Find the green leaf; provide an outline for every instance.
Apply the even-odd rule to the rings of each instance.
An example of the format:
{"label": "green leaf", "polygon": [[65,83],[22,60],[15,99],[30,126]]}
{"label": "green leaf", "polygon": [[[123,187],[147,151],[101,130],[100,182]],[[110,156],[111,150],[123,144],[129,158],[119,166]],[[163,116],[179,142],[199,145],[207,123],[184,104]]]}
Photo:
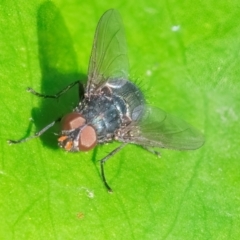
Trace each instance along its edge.
{"label": "green leaf", "polygon": [[[239,137],[240,121],[240,62],[239,58],[240,32],[239,18],[240,10],[238,1],[163,1],[116,1],[109,5],[107,1],[88,3],[75,0],[71,1],[14,1],[10,0],[1,2],[0,15],[0,65],[1,85],[0,90],[1,134],[0,155],[1,159],[0,232],[0,239],[179,239],[238,239],[240,234],[239,226],[240,222],[240,163]],[[98,161],[119,145],[115,143],[97,147],[93,152],[72,154],[65,152],[57,147],[57,137],[54,133],[59,133],[59,125],[53,128],[40,138],[22,144],[9,146],[6,139],[17,139],[29,136],[74,107],[78,100],[77,89],[72,89],[59,100],[37,98],[24,90],[29,86],[37,91],[48,94],[56,93],[72,82],[78,79],[85,81],[95,28],[100,17],[106,10],[112,7],[118,9],[122,16],[126,32],[132,80],[141,87],[149,103],[186,120],[205,134],[206,142],[200,150],[183,152],[167,150],[161,150],[161,159],[137,146],[130,144],[105,164],[106,175],[114,194],[108,194],[101,180]]]}

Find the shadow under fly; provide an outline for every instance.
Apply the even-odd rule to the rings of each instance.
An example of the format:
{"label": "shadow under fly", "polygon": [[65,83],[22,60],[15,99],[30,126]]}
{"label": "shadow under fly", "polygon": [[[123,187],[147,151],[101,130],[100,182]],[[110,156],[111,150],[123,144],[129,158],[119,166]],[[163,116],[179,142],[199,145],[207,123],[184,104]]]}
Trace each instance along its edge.
{"label": "shadow under fly", "polygon": [[28,87],[28,91],[39,97],[48,98],[58,98],[74,86],[78,85],[79,89],[79,97],[83,91],[85,96],[79,100],[79,104],[69,113],[62,117],[59,117],[34,135],[17,141],[9,140],[10,144],[21,143],[40,136],[50,128],[57,122],[61,122],[61,131],[58,141],[59,146],[67,151],[73,152],[80,151],[88,151],[94,148],[98,144],[102,144],[116,140],[123,143],[100,161],[102,179],[108,191],[113,192],[105,177],[104,166],[105,162],[129,143],[141,145],[145,149],[155,154],[160,154],[154,148],[165,148],[181,150],[191,150],[196,149],[202,146],[204,142],[204,138],[202,134],[189,124],[184,121],[165,112],[159,108],[147,105],[143,94],[135,84],[128,80],[128,66],[127,48],[123,24],[119,14],[115,9],[110,9],[104,13],[99,22],[96,29],[88,72],[88,79],[85,87],[77,80],[55,95],[46,95],[36,92],[32,89]]}

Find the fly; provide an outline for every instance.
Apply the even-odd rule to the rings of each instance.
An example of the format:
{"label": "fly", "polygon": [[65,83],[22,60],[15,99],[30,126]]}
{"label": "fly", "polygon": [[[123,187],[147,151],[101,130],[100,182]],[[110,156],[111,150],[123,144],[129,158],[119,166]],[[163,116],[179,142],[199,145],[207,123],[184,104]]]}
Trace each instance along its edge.
{"label": "fly", "polygon": [[105,178],[104,165],[108,159],[130,143],[140,145],[147,150],[158,155],[156,148],[166,148],[180,150],[193,150],[202,146],[204,142],[204,138],[200,132],[184,121],[165,112],[159,108],[147,105],[143,94],[135,84],[128,80],[129,65],[128,64],[127,47],[123,25],[120,14],[115,9],[110,9],[104,13],[99,22],[96,29],[89,65],[87,85],[83,87],[80,81],[75,81],[55,95],[46,95],[36,92],[32,89],[28,87],[28,91],[37,96],[45,98],[58,98],[63,94],[76,85],[79,85],[79,94],[84,93],[84,97],[72,112],[60,117],[45,127],[34,135],[17,141],[9,140],[9,144],[15,144],[27,141],[40,136],[58,122],[61,122],[61,131],[58,141],[59,146],[67,151],[73,152],[80,151],[88,151],[94,148],[97,144],[102,144],[116,140],[123,143],[100,161],[101,167],[101,175],[105,186],[110,193],[112,190]]}

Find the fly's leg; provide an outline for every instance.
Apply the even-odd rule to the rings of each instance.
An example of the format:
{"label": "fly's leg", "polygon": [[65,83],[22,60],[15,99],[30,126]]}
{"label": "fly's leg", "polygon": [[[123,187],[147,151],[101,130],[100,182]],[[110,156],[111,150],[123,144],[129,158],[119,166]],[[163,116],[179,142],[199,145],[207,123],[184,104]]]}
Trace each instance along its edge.
{"label": "fly's leg", "polygon": [[84,97],[84,87],[82,83],[81,84],[79,80],[78,83],[79,81],[79,101],[82,101]]}
{"label": "fly's leg", "polygon": [[80,81],[76,81],[72,83],[59,92],[53,95],[42,94],[37,92],[33,89],[29,87],[28,89],[27,87],[27,91],[35,95],[36,96],[44,98],[51,98],[58,99],[58,98],[69,90],[76,85],[79,84],[79,95],[80,101],[83,97],[84,93],[84,89],[82,83]]}
{"label": "fly's leg", "polygon": [[157,151],[155,151],[155,150],[150,148],[146,146],[142,146],[142,147],[151,153],[157,155],[159,157],[161,157],[161,153]]}
{"label": "fly's leg", "polygon": [[102,159],[100,161],[101,169],[101,173],[102,179],[106,188],[107,188],[108,192],[111,193],[113,192],[111,188],[108,184],[105,177],[104,166],[105,162],[111,157],[121,150],[123,147],[127,145],[127,143],[124,143],[115,149]]}
{"label": "fly's leg", "polygon": [[54,126],[57,122],[61,121],[61,117],[59,118],[46,126],[38,132],[36,133],[32,136],[28,137],[18,140],[10,140],[6,141],[11,145],[12,144],[16,144],[20,143],[25,142],[34,138],[36,138],[40,136],[44,133],[49,129]]}
{"label": "fly's leg", "polygon": [[[82,83],[79,81],[75,81],[56,94],[54,95],[48,95],[42,94],[37,92],[31,88],[27,88],[27,91],[35,95],[36,96],[44,98],[53,98],[57,99],[73,87],[78,84],[79,86],[79,99],[82,100],[84,96],[84,89]],[[33,136],[28,137],[18,140],[8,140],[8,143],[11,144],[16,144],[24,142],[40,136],[50,128],[54,126],[55,124],[56,123],[60,121],[62,117],[61,117],[49,124],[41,130],[33,135]]]}

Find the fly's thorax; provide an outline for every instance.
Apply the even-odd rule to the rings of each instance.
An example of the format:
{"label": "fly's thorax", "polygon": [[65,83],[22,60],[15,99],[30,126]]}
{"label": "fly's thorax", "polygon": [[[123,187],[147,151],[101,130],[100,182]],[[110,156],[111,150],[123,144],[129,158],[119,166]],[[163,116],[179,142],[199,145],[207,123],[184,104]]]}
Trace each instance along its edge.
{"label": "fly's thorax", "polygon": [[59,146],[64,149],[68,151],[88,151],[95,147],[97,143],[97,136],[96,131],[94,127],[86,123],[86,120],[82,114],[76,112],[72,112],[63,117],[61,121],[61,135],[58,139]]}
{"label": "fly's thorax", "polygon": [[114,135],[115,130],[119,128],[122,124],[123,120],[123,115],[125,115],[126,109],[124,111],[125,103],[121,100],[112,95],[108,88],[104,88],[103,90],[91,95],[83,100],[83,101],[76,110],[78,112],[83,116],[88,124],[92,126],[96,131],[98,142],[107,142],[112,140]]}

